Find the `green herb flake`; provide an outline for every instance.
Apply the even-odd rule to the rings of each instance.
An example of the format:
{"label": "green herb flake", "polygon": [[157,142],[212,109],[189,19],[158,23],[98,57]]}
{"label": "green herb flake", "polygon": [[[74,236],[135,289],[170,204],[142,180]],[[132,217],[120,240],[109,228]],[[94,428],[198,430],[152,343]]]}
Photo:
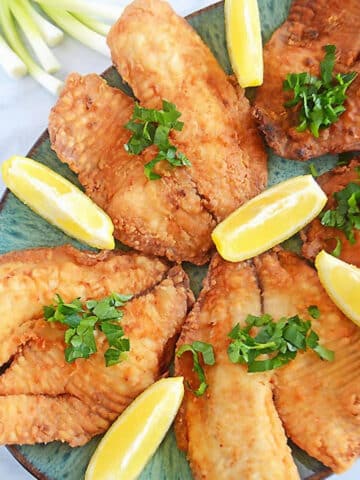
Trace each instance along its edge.
{"label": "green herb flake", "polygon": [[119,322],[123,316],[123,311],[118,309],[126,304],[132,297],[132,295],[123,295],[116,293],[112,293],[111,295],[100,300],[87,300],[84,305],[79,298],[76,299],[71,302],[66,304],[59,295],[56,295],[56,302],[54,305],[44,306],[43,309],[45,320],[52,322],[59,322],[69,327],[65,332],[64,339],[67,346],[65,350],[65,360],[70,363],[79,358],[88,358],[97,351],[95,336],[95,332],[97,329],[103,332],[108,342],[110,348],[104,354],[105,362],[106,366],[114,365],[122,361],[126,352],[130,351],[130,342],[124,335],[123,329]]}
{"label": "green herb flake", "polygon": [[[283,317],[276,323],[270,315],[266,314],[261,316],[248,315],[246,319],[246,326],[242,328],[237,324],[228,335],[232,339],[228,347],[228,356],[231,362],[243,364],[247,365],[248,373],[261,372],[279,368],[288,363],[296,357],[298,351],[305,351],[309,348],[316,352],[321,359],[330,360],[334,359],[334,353],[322,346],[318,345],[319,337],[311,328],[311,321],[301,319],[298,315],[288,318]],[[308,310],[310,314],[315,318],[319,318],[320,312],[316,306],[310,306]],[[254,327],[260,327],[255,336],[249,334]],[[270,356],[268,358],[259,358],[264,355]]]}
{"label": "green herb flake", "polygon": [[321,314],[319,309],[316,305],[312,305],[308,307],[308,312],[310,316],[314,319],[319,319]]}
{"label": "green herb flake", "polygon": [[158,146],[158,154],[149,162],[144,167],[145,176],[150,180],[156,180],[161,178],[161,175],[157,174],[154,169],[157,164],[162,161],[166,161],[170,166],[174,167],[191,166],[190,162],[184,154],[177,150],[177,148],[170,142],[169,137],[171,130],[181,131],[184,124],[178,120],[181,114],[172,103],[163,100],[163,106],[162,110],[148,109],[141,107],[137,102],[135,105],[133,115],[131,119],[124,127],[132,132],[132,136],[124,147],[128,153],[137,155],[143,152],[143,150],[152,145]]}
{"label": "green herb flake", "polygon": [[334,249],[332,250],[331,254],[336,257],[340,257],[342,249],[342,242],[337,236],[336,238],[336,245]]}
{"label": "green herb flake", "polygon": [[188,382],[187,383],[188,388],[197,396],[202,396],[205,392],[208,387],[206,379],[205,373],[199,359],[199,354],[201,354],[203,359],[203,364],[211,366],[215,364],[215,357],[213,347],[212,345],[205,342],[199,341],[195,341],[191,344],[183,344],[177,351],[175,356],[180,357],[186,352],[191,352],[193,357],[193,371],[197,374],[199,381],[199,386],[196,390],[192,389]]}
{"label": "green herb flake", "polygon": [[316,178],[320,175],[319,174],[314,164],[314,163],[311,162],[309,165],[309,169],[311,174],[314,178]]}
{"label": "green herb flake", "polygon": [[293,98],[283,105],[287,108],[300,107],[298,117],[299,122],[297,127],[297,131],[301,132],[307,129],[311,131],[314,137],[319,137],[319,130],[323,128],[327,128],[332,124],[336,122],[345,110],[344,103],[347,97],[346,92],[348,88],[357,76],[356,72],[334,74],[336,46],[327,44],[324,48],[325,52],[324,58],[320,64],[321,79],[306,72],[288,74],[283,84],[284,91],[293,91]]}
{"label": "green herb flake", "polygon": [[[337,228],[343,232],[350,243],[353,244],[356,242],[355,231],[360,229],[360,185],[351,181],[345,188],[333,194],[337,204],[336,208],[327,210],[320,215],[321,223],[324,226]],[[341,243],[338,242],[334,253],[341,252]]]}

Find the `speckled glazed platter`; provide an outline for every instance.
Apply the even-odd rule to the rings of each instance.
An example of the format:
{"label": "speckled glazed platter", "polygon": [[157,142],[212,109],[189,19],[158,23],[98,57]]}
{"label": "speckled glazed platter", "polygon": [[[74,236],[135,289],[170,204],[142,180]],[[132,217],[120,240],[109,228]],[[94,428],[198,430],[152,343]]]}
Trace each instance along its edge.
{"label": "speckled glazed platter", "polygon": [[[0,204],[0,253],[40,246],[52,246],[70,243],[80,248],[86,248],[67,236],[31,211],[7,191]],[[45,445],[8,447],[13,455],[37,478],[43,480],[82,480],[90,457],[99,441],[98,437],[82,447],[72,448],[62,443],[52,443]],[[192,480],[192,476],[184,454],[177,449],[174,433],[170,431],[160,447],[141,475],[140,480]],[[189,16],[188,20],[209,46],[226,72],[231,73],[225,40],[223,2]],[[267,41],[271,33],[286,19],[291,0],[258,0],[261,14],[263,40]],[[292,161],[277,157],[269,148],[269,185],[277,183],[287,178],[309,172],[309,163]],[[78,185],[76,176],[64,165],[58,159],[50,147],[48,135],[44,133],[38,140],[29,154],[32,158],[47,165]],[[298,466],[302,479],[320,480],[330,475],[330,471],[292,444],[294,458]],[[189,264],[184,266],[192,278],[191,285],[197,295],[207,267],[195,267]],[[337,161],[337,156],[327,156],[312,161],[320,173],[330,169]],[[103,75],[109,83],[128,92],[115,70],[111,68]],[[287,242],[287,248],[296,249],[298,241],[294,239]]]}

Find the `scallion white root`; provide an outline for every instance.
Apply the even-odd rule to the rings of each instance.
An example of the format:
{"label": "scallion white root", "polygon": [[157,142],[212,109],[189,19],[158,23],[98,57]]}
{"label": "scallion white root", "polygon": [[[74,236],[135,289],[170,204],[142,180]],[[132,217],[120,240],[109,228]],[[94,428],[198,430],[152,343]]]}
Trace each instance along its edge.
{"label": "scallion white root", "polygon": [[48,2],[40,0],[39,3],[46,14],[58,25],[71,36],[96,51],[110,58],[109,48],[107,46],[105,37],[91,30],[69,13],[50,6]]}
{"label": "scallion white root", "polygon": [[63,41],[64,37],[64,33],[58,28],[41,15],[31,4],[28,0],[23,0],[24,7],[37,25],[44,39],[48,46],[53,47],[57,45]]}
{"label": "scallion white root", "polygon": [[43,5],[71,12],[83,14],[95,17],[109,20],[113,22],[117,21],[123,11],[123,7],[111,5],[107,5],[103,3],[85,0],[34,0]]}
{"label": "scallion white root", "polygon": [[25,64],[8,45],[2,36],[0,34],[0,64],[9,76],[14,78],[18,78],[23,76],[27,74],[27,68]]}
{"label": "scallion white root", "polygon": [[12,48],[25,64],[30,74],[34,78],[49,91],[54,94],[58,94],[63,87],[63,83],[55,77],[49,74],[36,64],[24,46],[17,32],[8,4],[9,0],[0,0],[0,23],[7,41]]}
{"label": "scallion white root", "polygon": [[101,22],[86,15],[77,13],[72,13],[72,15],[82,23],[88,27],[92,30],[106,37],[110,30],[111,26],[105,23]]}
{"label": "scallion white root", "polygon": [[56,58],[45,42],[40,31],[25,7],[27,1],[21,0],[11,0],[8,5],[28,41],[37,57],[40,63],[47,72],[54,73],[60,69],[60,65]]}

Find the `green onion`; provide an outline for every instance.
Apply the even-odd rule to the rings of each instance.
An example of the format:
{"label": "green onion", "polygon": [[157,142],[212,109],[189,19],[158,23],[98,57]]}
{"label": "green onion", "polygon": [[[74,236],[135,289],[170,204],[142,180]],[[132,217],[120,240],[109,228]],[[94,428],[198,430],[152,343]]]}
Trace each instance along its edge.
{"label": "green onion", "polygon": [[62,31],[42,16],[31,4],[28,0],[22,0],[24,7],[37,25],[44,39],[48,46],[53,47],[57,45],[63,41],[64,35]]}
{"label": "green onion", "polygon": [[0,22],[7,40],[9,44],[15,52],[25,64],[30,74],[34,78],[49,91],[54,94],[58,94],[62,88],[63,82],[48,73],[36,64],[24,46],[18,34],[8,4],[10,0],[0,0]]}
{"label": "green onion", "polygon": [[42,36],[40,31],[26,7],[26,1],[20,0],[10,0],[9,5],[10,9],[16,19],[28,41],[33,50],[38,58],[40,63],[47,72],[54,73],[60,69],[60,65],[52,52],[47,45]]}
{"label": "green onion", "polygon": [[24,63],[8,45],[2,36],[0,34],[0,64],[4,69],[9,76],[16,78],[21,77],[27,74],[27,68]]}
{"label": "green onion", "polygon": [[71,12],[88,15],[91,16],[100,17],[104,19],[110,20],[115,22],[120,16],[124,8],[118,6],[106,5],[102,3],[93,1],[89,2],[86,0],[34,0],[44,6],[64,10]]}
{"label": "green onion", "polygon": [[[105,37],[93,31],[84,25],[77,19],[69,13],[50,6],[55,2],[46,2],[41,0],[37,0],[46,14],[58,25],[71,36],[78,40],[89,47],[110,58],[110,53],[106,43]],[[61,4],[61,2],[56,2],[56,6],[58,7],[58,3]]]}
{"label": "green onion", "polygon": [[110,30],[111,26],[107,24],[87,16],[83,14],[76,13],[72,13],[72,14],[75,18],[95,32],[99,33],[100,35],[107,36]]}

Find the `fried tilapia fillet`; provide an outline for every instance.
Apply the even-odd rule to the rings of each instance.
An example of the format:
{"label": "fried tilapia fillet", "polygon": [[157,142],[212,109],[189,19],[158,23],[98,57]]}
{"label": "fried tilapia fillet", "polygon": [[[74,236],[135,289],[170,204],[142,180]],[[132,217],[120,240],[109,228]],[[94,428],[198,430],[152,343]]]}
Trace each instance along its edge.
{"label": "fried tilapia fillet", "polygon": [[[276,31],[264,48],[264,84],[258,90],[256,99],[255,116],[268,143],[278,155],[293,159],[304,160],[327,153],[337,153],[360,149],[360,64],[359,60],[360,46],[360,12],[358,0],[295,0],[292,4],[288,20]],[[284,103],[291,98],[291,93],[283,91],[282,86],[287,74],[304,72],[319,75],[319,64],[325,54],[323,47],[328,44],[334,44],[337,50],[335,70],[342,72],[354,71],[359,74],[347,91],[348,98],[345,102],[346,111],[342,114],[339,120],[328,128],[321,130],[319,138],[315,138],[309,131],[297,132],[297,112],[284,107]]]}
{"label": "fried tilapia fillet", "polygon": [[250,113],[250,106],[241,89],[234,87],[206,45],[186,21],[175,13],[165,0],[135,0],[127,7],[119,20],[112,28],[108,36],[108,42],[114,63],[124,80],[128,82],[142,105],[149,108],[161,108],[163,99],[174,103],[182,115],[180,119],[184,124],[183,130],[172,135],[173,143],[190,159],[192,166],[188,170],[205,206],[217,221],[221,220],[243,203],[260,192],[267,184],[266,154],[254,121]]}
{"label": "fried tilapia fillet", "polygon": [[151,147],[141,156],[130,155],[123,149],[132,134],[123,127],[131,118],[134,106],[133,100],[118,89],[108,86],[104,80],[95,74],[84,76],[73,74],[68,77],[64,88],[57,103],[51,112],[49,120],[49,132],[51,144],[61,161],[68,164],[78,176],[88,195],[110,215],[115,227],[114,236],[125,244],[145,253],[165,256],[171,260],[179,262],[185,260],[198,264],[206,263],[212,244],[210,236],[216,223],[206,207],[187,168],[176,168],[164,173],[161,179],[154,181],[148,181],[144,174],[144,165],[157,154]]}
{"label": "fried tilapia fillet", "polygon": [[[301,236],[304,242],[302,248],[302,254],[310,260],[314,260],[317,254],[323,249],[329,252],[333,251],[337,243],[338,238],[341,242],[341,249],[340,258],[346,262],[351,263],[360,267],[360,231],[354,230],[355,243],[351,244],[342,231],[336,228],[323,226],[319,218],[316,218],[301,232]],[[359,176],[358,169],[360,166],[360,158],[354,158],[348,165],[340,166],[318,177],[317,180],[321,187],[328,196],[328,201],[324,209],[325,210],[337,208],[337,202],[333,195],[336,192],[345,188],[350,182],[359,183]]]}
{"label": "fried tilapia fillet", "polygon": [[262,289],[263,307],[266,312],[277,318],[299,314],[303,318],[309,318],[307,311],[308,305],[317,305],[320,311],[320,319],[311,319],[313,328],[320,336],[320,343],[335,352],[334,362],[321,361],[312,350],[298,355],[294,361],[276,371],[274,378],[274,386],[275,404],[288,436],[301,448],[336,472],[347,470],[360,453],[360,329],[343,315],[331,301],[322,287],[315,270],[294,254],[280,251],[276,253],[263,255],[256,262],[259,281]]}
{"label": "fried tilapia fillet", "polygon": [[[287,480],[300,478],[287,445],[281,421],[288,436],[305,451],[337,472],[347,469],[360,453],[359,405],[360,401],[359,329],[341,313],[331,301],[321,286],[315,270],[294,254],[277,249],[251,260],[237,264],[225,262],[217,255],[213,258],[203,291],[185,323],[178,345],[198,340],[208,342],[215,346],[216,366],[204,366],[209,387],[203,397],[198,398],[188,391],[177,419],[176,430],[179,448],[186,450],[195,479],[268,479]],[[243,325],[247,314],[259,315],[269,312],[275,319],[298,314],[303,318],[312,320],[313,327],[320,337],[319,343],[335,351],[335,360],[331,362],[322,361],[313,351],[301,353],[288,366],[266,373],[247,373],[245,366],[232,364],[226,355],[230,339],[226,336],[237,322]],[[176,362],[176,375],[183,375],[196,388],[197,381],[192,369],[191,356],[184,355]],[[319,320],[310,319],[307,308],[311,305],[317,305],[321,313]]]}
{"label": "fried tilapia fillet", "polygon": [[[137,254],[80,252],[70,247],[57,247],[31,250],[7,254],[0,257],[0,308],[2,339],[0,350],[0,364],[11,363],[0,377],[0,444],[29,444],[59,440],[74,446],[82,445],[96,435],[104,432],[134,398],[166,371],[172,348],[193,298],[188,286],[188,279],[180,267],[171,268],[160,260]],[[124,307],[123,328],[130,341],[130,351],[122,363],[109,367],[105,366],[103,353],[109,347],[100,330],[97,335],[98,352],[87,359],[78,359],[72,363],[66,363],[64,356],[64,327],[57,323],[49,323],[43,320],[42,306],[51,304],[55,293],[60,294],[66,302],[78,297],[84,299],[99,299],[113,292],[132,293],[135,297]]]}
{"label": "fried tilapia fillet", "polygon": [[[261,315],[262,311],[261,290],[258,283],[258,273],[252,261],[240,263],[226,263],[217,254],[213,257],[203,289],[197,302],[188,317],[182,331],[178,346],[198,340],[211,343],[214,347],[216,359],[216,366],[204,367],[209,387],[203,397],[197,397],[187,390],[176,423],[176,433],[179,447],[186,451],[195,479],[217,480],[223,478],[230,480],[244,479],[249,480],[294,480],[299,478],[280,419],[275,409],[272,396],[271,373],[248,374],[245,367],[231,363],[227,355],[227,347],[230,341],[227,335],[236,323],[244,324],[247,314]],[[197,389],[197,380],[192,368],[191,357],[184,355],[176,362],[176,374],[183,376]]]}

